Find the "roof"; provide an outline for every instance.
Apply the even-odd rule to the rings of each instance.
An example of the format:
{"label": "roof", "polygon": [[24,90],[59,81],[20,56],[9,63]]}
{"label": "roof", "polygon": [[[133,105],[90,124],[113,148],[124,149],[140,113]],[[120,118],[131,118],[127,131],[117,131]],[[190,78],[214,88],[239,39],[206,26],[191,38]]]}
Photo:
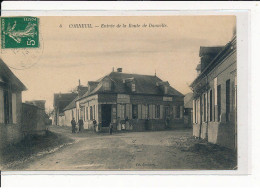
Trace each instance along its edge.
{"label": "roof", "polygon": [[199,55],[200,57],[206,55],[215,55],[221,51],[224,47],[225,46],[221,46],[207,47],[201,46],[200,49]]}
{"label": "roof", "polygon": [[211,60],[207,66],[201,73],[190,85],[192,87],[194,87],[195,84],[204,77],[205,77],[205,73],[206,74],[210,71],[216,66],[220,63],[221,60],[225,59],[228,55],[236,50],[236,35],[235,35],[230,42],[229,42],[222,48],[220,52],[218,52],[216,56]]}
{"label": "roof", "polygon": [[0,77],[2,78],[3,82],[10,83],[13,87],[14,88],[20,91],[22,91],[27,90],[26,86],[19,80],[9,68],[0,57]]}
{"label": "roof", "polygon": [[59,94],[54,94],[54,107],[56,106],[59,110],[61,113],[65,107],[74,99],[75,99],[78,94],[76,93],[57,93]]}
{"label": "roof", "polygon": [[79,98],[79,96],[78,96],[75,98],[63,109],[64,111],[76,108],[76,102]]}
{"label": "roof", "polygon": [[[128,73],[116,72],[111,72],[111,73],[107,75],[95,82],[90,82],[96,87],[92,90],[90,90],[85,94],[84,94],[82,98],[92,95],[100,93],[129,93],[129,90],[124,82],[124,80],[131,78],[134,78],[135,84],[135,90],[136,88],[135,94],[143,94],[158,95],[162,95],[161,91],[157,85],[158,82],[162,82],[162,80],[156,76],[152,75],[129,74]],[[109,79],[113,82],[113,86],[111,91],[104,91],[102,87],[102,81],[105,79]],[[172,87],[170,85],[168,95],[183,96],[185,96],[184,95]]]}
{"label": "roof", "polygon": [[192,92],[187,94],[186,94],[184,98],[184,108],[193,108],[193,93]]}

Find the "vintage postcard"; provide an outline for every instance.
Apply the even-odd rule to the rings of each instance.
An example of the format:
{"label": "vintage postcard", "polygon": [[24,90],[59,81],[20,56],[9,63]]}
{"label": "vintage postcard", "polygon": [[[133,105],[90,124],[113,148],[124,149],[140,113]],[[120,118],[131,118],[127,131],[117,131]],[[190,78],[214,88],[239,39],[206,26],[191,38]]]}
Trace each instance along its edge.
{"label": "vintage postcard", "polygon": [[237,93],[239,86],[237,79],[237,24],[235,15],[175,15],[151,16],[5,16],[1,17],[0,88],[0,147],[1,153],[0,162],[1,170],[16,171],[123,171],[223,170],[238,171],[238,149],[237,100]]}

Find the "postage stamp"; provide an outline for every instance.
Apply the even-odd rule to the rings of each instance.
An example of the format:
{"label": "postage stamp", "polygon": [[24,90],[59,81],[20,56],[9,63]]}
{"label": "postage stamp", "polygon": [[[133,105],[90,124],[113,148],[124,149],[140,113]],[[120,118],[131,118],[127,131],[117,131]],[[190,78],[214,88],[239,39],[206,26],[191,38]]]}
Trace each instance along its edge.
{"label": "postage stamp", "polygon": [[1,20],[1,47],[2,49],[9,48],[38,48],[39,46],[39,19],[35,17],[2,17]]}

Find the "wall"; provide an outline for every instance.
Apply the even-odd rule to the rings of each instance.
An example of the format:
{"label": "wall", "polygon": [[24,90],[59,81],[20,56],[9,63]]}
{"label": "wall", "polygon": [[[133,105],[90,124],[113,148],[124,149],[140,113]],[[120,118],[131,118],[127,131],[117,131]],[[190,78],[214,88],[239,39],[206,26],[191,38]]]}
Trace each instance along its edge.
{"label": "wall", "polygon": [[9,144],[13,144],[18,142],[22,139],[24,134],[22,133],[21,128],[21,107],[22,101],[21,96],[21,92],[17,92],[13,93],[16,97],[14,98],[12,103],[15,107],[16,108],[12,111],[16,110],[14,114],[13,115],[13,119],[15,122],[16,123],[8,124],[4,124],[4,113],[3,98],[3,90],[0,86],[0,150],[2,149]]}
{"label": "wall", "polygon": [[[193,130],[193,135],[200,138],[206,139],[210,142],[233,149],[235,148],[235,141],[236,137],[235,130],[235,126],[236,118],[235,120],[236,110],[235,90],[236,70],[236,52],[231,53],[217,66],[207,75],[209,86],[208,90],[198,97],[194,100],[201,98],[199,104],[201,107],[197,108],[197,123],[194,119]],[[226,120],[226,80],[230,80],[230,110],[229,121]],[[220,120],[218,120],[217,92],[217,86],[221,84],[221,107]],[[212,120],[210,120],[210,102],[209,93],[212,89],[212,114]],[[203,111],[202,100],[203,94],[207,96],[205,104],[206,108],[206,112]],[[204,118],[204,113],[206,116],[206,121]]]}
{"label": "wall", "polygon": [[25,133],[34,133],[35,131],[39,131],[47,129],[46,128],[46,123],[45,110],[33,105],[22,103],[22,131]]}
{"label": "wall", "polygon": [[71,120],[74,118],[76,118],[76,108],[75,108],[73,109],[72,109],[64,111],[65,116],[64,121],[64,126],[71,126]]}

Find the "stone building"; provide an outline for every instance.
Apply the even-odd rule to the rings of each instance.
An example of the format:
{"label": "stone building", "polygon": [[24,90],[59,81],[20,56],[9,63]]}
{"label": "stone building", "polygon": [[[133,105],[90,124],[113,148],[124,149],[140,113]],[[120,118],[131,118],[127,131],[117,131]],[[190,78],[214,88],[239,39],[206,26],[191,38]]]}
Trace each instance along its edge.
{"label": "stone building", "polygon": [[122,68],[118,68],[117,72],[112,72],[96,81],[88,82],[88,91],[82,96],[75,100],[75,102],[76,118],[82,118],[84,122],[84,129],[93,129],[93,120],[95,119],[98,124],[98,130],[108,130],[108,126],[112,122],[116,130],[134,130],[138,131],[147,130],[158,130],[166,128],[174,128],[183,127],[183,116],[184,96],[170,85],[168,82],[163,81],[155,75],[144,75],[123,73]]}
{"label": "stone building", "polygon": [[26,88],[22,82],[17,78],[4,62],[0,58],[0,149],[9,144],[17,142],[22,139],[23,135],[21,128],[21,122],[22,102],[22,91],[26,91]]}
{"label": "stone building", "polygon": [[205,139],[212,143],[227,147],[232,149],[236,149],[237,145],[236,141],[237,137],[236,125],[237,105],[237,62],[236,39],[236,35],[234,35],[231,41],[222,47],[201,47],[200,50],[201,63],[197,66],[198,76],[191,85],[194,93],[193,108],[193,136]]}

